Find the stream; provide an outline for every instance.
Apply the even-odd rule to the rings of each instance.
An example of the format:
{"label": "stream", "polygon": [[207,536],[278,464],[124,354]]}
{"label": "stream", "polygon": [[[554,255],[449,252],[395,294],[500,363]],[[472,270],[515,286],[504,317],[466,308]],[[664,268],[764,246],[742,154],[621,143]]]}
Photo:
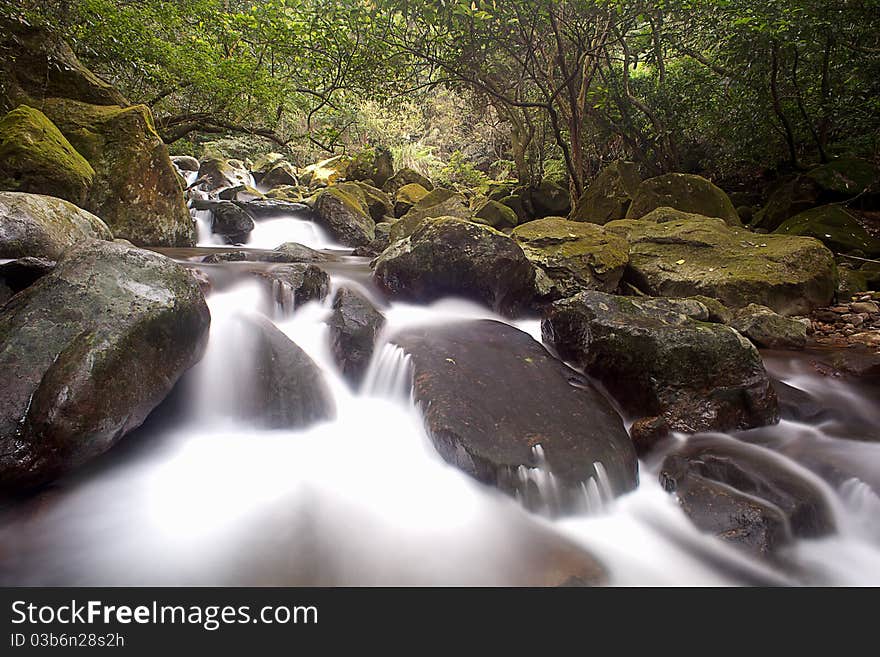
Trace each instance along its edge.
{"label": "stream", "polygon": [[[835,413],[808,423],[783,420],[780,424],[730,435],[713,434],[718,441],[733,441],[737,449],[771,452],[779,465],[820,486],[833,511],[838,531],[822,539],[800,539],[783,549],[774,561],[760,560],[697,530],[657,480],[662,452],[641,461],[638,489],[615,500],[597,482],[581,512],[557,518],[529,512],[513,498],[480,484],[442,460],[432,446],[411,396],[411,374],[405,354],[386,339],[401,327],[466,318],[489,318],[510,323],[541,341],[539,318],[509,321],[474,303],[450,298],[426,306],[386,301],[371,284],[369,261],[335,246],[317,225],[290,215],[259,220],[246,249],[271,249],[291,240],[334,256],[321,266],[332,278],[328,298],[292,309],[279,307],[249,270],[274,265],[254,262],[198,263],[203,255],[229,250],[210,234],[210,213],[195,211],[200,247],[161,250],[186,266],[199,268],[210,280],[211,335],[205,355],[140,429],[109,453],[26,502],[5,511],[0,528],[0,583],[7,585],[469,585],[553,586],[588,581],[596,559],[604,568],[610,585],[880,585],[880,389],[821,375],[810,364],[809,352],[765,352],[765,365],[772,376],[809,393]],[[323,371],[336,404],[336,419],[300,431],[258,430],[236,418],[236,407],[254,391],[236,363],[249,354],[237,315],[264,314],[311,357]],[[388,320],[362,387],[353,391],[341,377],[331,355],[326,324],[335,290],[342,285],[355,287],[375,303]]]}

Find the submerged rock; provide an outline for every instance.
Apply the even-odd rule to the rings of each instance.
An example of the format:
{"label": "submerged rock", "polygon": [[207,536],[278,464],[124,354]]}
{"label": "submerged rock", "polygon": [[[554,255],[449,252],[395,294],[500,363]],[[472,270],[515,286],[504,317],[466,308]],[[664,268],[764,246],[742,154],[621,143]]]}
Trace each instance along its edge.
{"label": "submerged rock", "polygon": [[41,111],[22,105],[6,115],[0,122],[0,188],[9,190],[49,195],[67,200],[83,207],[95,175],[93,168],[76,150],[52,122]]}
{"label": "submerged rock", "polygon": [[733,226],[740,226],[740,219],[729,197],[719,188],[703,177],[690,174],[670,173],[643,181],[636,190],[626,215],[627,218],[639,219],[653,210],[662,207],[669,207],[686,212],[722,219],[726,223]]}
{"label": "submerged rock", "polygon": [[328,321],[331,348],[336,361],[344,376],[355,386],[359,385],[363,379],[371,360],[377,337],[385,323],[385,318],[366,297],[351,288],[343,287],[337,291],[333,301],[333,312]]}
{"label": "submerged rock", "polygon": [[64,99],[47,99],[41,108],[95,171],[94,182],[89,189],[86,208],[101,218],[111,229],[116,237],[127,239],[136,245],[178,247],[195,245],[195,227],[187,209],[178,173],[171,161],[166,147],[156,132],[150,110],[144,104],[128,107],[97,106]]}
{"label": "submerged rock", "polygon": [[557,299],[571,296],[581,291],[596,289],[611,292],[616,290],[629,260],[627,243],[623,238],[605,231],[602,227],[595,224],[569,221],[561,218],[552,217],[526,222],[512,231],[511,236],[520,245],[528,259],[543,276],[538,279],[538,292],[542,298]]}
{"label": "submerged rock", "polygon": [[626,493],[637,485],[638,467],[633,447],[617,412],[586,379],[549,355],[542,346],[525,333],[506,324],[490,320],[477,320],[403,330],[391,338],[410,355],[414,373],[414,397],[421,407],[430,438],[443,458],[480,481],[497,486],[503,491],[521,496],[530,507],[556,511],[583,508],[587,489],[609,487],[605,495]]}
{"label": "submerged rock", "polygon": [[602,382],[626,411],[637,418],[662,416],[673,430],[688,432],[743,429],[774,423],[778,420],[777,400],[759,353],[751,343],[730,327],[694,320],[682,312],[682,303],[673,300],[620,297],[598,292],[584,292],[553,304],[542,324],[544,339],[555,345],[562,359],[573,361]]}
{"label": "submerged rock", "polygon": [[390,296],[419,301],[429,301],[448,296],[461,296],[481,302],[503,314],[514,314],[532,299],[535,272],[522,250],[513,240],[489,227],[460,220],[452,217],[423,220],[412,234],[391,244],[374,262],[374,280]]}
{"label": "submerged rock", "polygon": [[105,224],[99,218],[67,201],[54,197],[16,192],[0,192],[0,258],[21,258],[30,256],[57,260],[66,249],[76,244],[93,239],[112,240],[113,236]]}
{"label": "submerged rock", "polygon": [[660,480],[667,491],[676,493],[683,509],[697,527],[762,556],[771,555],[793,537],[814,538],[834,532],[835,524],[831,508],[821,488],[787,465],[784,458],[767,450],[726,438],[720,439],[710,435],[690,438],[685,445],[666,458],[661,469]]}
{"label": "submerged rock", "polygon": [[606,223],[605,230],[624,236],[630,244],[630,261],[624,278],[645,293],[655,296],[686,297],[701,295],[716,298],[732,309],[754,303],[767,306],[783,315],[806,314],[813,309],[829,305],[836,288],[836,269],[832,253],[820,242],[811,238],[777,235],[761,235],[726,226],[721,219],[706,217],[689,217],[660,223],[627,219]]}
{"label": "submerged rock", "polygon": [[330,187],[318,193],[314,205],[314,211],[318,220],[330,233],[332,237],[345,246],[355,247],[368,245],[375,238],[375,223],[362,205],[357,197],[337,187]]}
{"label": "submerged rock", "polygon": [[44,484],[98,456],[139,425],[167,395],[183,372],[196,363],[202,352],[211,318],[197,282],[185,269],[164,256],[110,242],[92,241],[69,253],[53,271],[11,299],[0,316],[0,368],[5,374],[0,381],[0,486],[11,491]]}

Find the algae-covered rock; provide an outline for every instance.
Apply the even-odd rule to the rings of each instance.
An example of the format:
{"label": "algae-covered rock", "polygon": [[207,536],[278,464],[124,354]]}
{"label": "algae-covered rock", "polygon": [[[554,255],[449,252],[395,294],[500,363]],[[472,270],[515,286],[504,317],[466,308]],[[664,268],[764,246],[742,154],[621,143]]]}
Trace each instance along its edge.
{"label": "algae-covered rock", "polygon": [[569,218],[574,221],[580,221],[601,224],[614,220],[625,218],[633,197],[641,181],[637,165],[631,162],[616,161],[603,169],[587,188],[578,200]]}
{"label": "algae-covered rock", "polygon": [[669,207],[686,212],[712,217],[719,217],[731,226],[741,226],[739,217],[731,201],[723,191],[708,180],[700,176],[690,174],[670,173],[643,181],[636,190],[625,218],[639,219],[658,207]]}
{"label": "algae-covered rock", "polygon": [[368,245],[375,238],[375,223],[357,197],[336,186],[323,189],[315,199],[314,210],[318,220],[330,233],[337,241],[346,246],[355,247]]}
{"label": "algae-covered rock", "polygon": [[65,99],[47,99],[42,109],[76,149],[90,164],[96,173],[89,191],[86,208],[100,217],[111,229],[116,237],[130,240],[134,244],[156,246],[191,246],[195,244],[195,227],[187,209],[177,172],[169,157],[167,149],[155,131],[152,115],[146,106],[140,105],[124,108],[116,106],[96,106]]}
{"label": "algae-covered rock", "polygon": [[90,164],[76,150],[52,122],[39,110],[23,105],[7,114],[0,122],[0,189],[50,195],[64,199],[81,206],[85,204],[88,191],[93,181],[95,173]]}
{"label": "algae-covered rock", "polygon": [[871,258],[880,254],[880,240],[869,235],[852,214],[842,206],[833,204],[818,207],[800,213],[783,222],[774,232],[783,235],[793,235],[813,237],[821,241],[829,248],[837,252],[847,253],[859,251]]}
{"label": "algae-covered rock", "polygon": [[624,278],[646,293],[656,296],[686,297],[701,295],[717,299],[734,309],[753,303],[767,306],[784,315],[809,313],[812,309],[829,305],[836,287],[836,268],[832,253],[819,241],[811,238],[777,235],[758,235],[740,228],[729,227],[720,219],[703,217],[658,223],[625,219],[606,224],[606,230],[625,237],[630,244],[630,261]]}
{"label": "algae-covered rock", "polygon": [[374,281],[391,296],[418,301],[429,301],[448,296],[459,296],[482,302],[500,313],[513,314],[528,303],[533,293],[534,270],[522,250],[513,240],[490,227],[461,220],[454,217],[424,219],[408,237],[393,242],[374,262]]}
{"label": "algae-covered rock", "polygon": [[513,229],[511,236],[522,248],[527,257],[550,283],[549,289],[537,289],[541,297],[555,299],[567,297],[583,290],[595,290],[612,291],[616,290],[628,261],[628,242],[619,236],[605,231],[601,226],[551,217],[528,222]]}
{"label": "algae-covered rock", "polygon": [[0,192],[0,258],[41,257],[56,261],[65,250],[76,244],[93,239],[112,240],[113,236],[107,226],[97,217],[67,201],[55,197],[17,192]]}
{"label": "algae-covered rock", "polygon": [[542,324],[543,338],[554,345],[563,359],[573,361],[602,382],[626,411],[636,418],[662,416],[672,430],[689,432],[742,429],[770,424],[778,420],[777,399],[757,349],[733,329],[719,324],[697,321],[681,312],[682,304],[672,300],[616,296],[594,291],[587,291],[552,304]]}
{"label": "algae-covered rock", "polygon": [[210,317],[196,279],[187,270],[161,255],[120,244],[93,240],[68,253],[54,270],[11,299],[0,316],[0,414],[0,487],[14,490],[41,485],[77,467],[107,450],[127,433],[140,425],[151,411],[165,398],[181,375],[199,359],[206,340]]}

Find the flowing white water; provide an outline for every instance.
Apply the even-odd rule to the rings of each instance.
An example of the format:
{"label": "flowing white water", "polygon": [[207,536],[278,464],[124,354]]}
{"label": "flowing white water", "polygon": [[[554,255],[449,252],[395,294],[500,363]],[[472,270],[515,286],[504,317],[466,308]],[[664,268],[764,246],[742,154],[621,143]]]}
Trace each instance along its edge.
{"label": "flowing white water", "polygon": [[[354,390],[341,378],[331,355],[326,323],[331,301],[307,303],[285,318],[270,312],[278,328],[309,354],[325,375],[336,405],[337,418],[300,431],[260,430],[236,418],[236,399],[252,393],[253,382],[230,369],[237,349],[247,356],[237,317],[242,313],[266,313],[259,281],[244,280],[209,295],[212,325],[208,351],[176,392],[181,409],[162,423],[150,423],[97,465],[53,490],[36,511],[14,515],[0,526],[0,582],[7,584],[401,584],[554,585],[579,576],[595,556],[607,570],[612,585],[717,585],[753,583],[877,584],[880,575],[880,502],[877,485],[855,464],[880,463],[880,444],[846,441],[826,435],[821,427],[785,422],[769,431],[756,450],[770,451],[781,466],[815,481],[813,461],[834,453],[837,467],[850,473],[832,486],[820,484],[833,503],[839,527],[837,534],[820,540],[799,540],[784,552],[785,571],[760,563],[714,538],[701,534],[682,513],[674,497],[663,491],[649,465],[642,462],[639,488],[615,500],[598,464],[598,477],[584,483],[581,513],[556,520],[526,511],[517,501],[476,482],[443,461],[431,445],[412,399],[409,357],[394,345],[380,342],[361,390]],[[387,319],[386,335],[405,326],[467,318],[500,318],[474,303],[446,299],[426,306],[394,303],[383,309]],[[545,469],[524,469],[518,474],[551,502],[556,483]],[[866,410],[869,402],[856,392],[839,384],[828,393]],[[785,377],[820,396],[828,390],[802,372]],[[540,341],[538,320],[526,319],[515,324]],[[333,285],[357,283],[335,276]]]}

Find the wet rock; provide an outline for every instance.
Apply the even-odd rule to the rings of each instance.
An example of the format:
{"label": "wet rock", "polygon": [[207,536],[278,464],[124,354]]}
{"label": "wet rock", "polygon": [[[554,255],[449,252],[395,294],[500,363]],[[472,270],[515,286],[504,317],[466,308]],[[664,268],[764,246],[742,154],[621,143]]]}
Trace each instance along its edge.
{"label": "wet rock", "polygon": [[348,287],[342,287],[337,292],[333,302],[333,312],[328,321],[331,348],[336,361],[343,374],[353,385],[358,386],[363,379],[371,360],[377,337],[385,323],[385,318],[372,304],[368,299],[358,292]]}
{"label": "wet rock", "polygon": [[[615,495],[626,492],[637,485],[638,467],[633,446],[616,411],[586,379],[557,360],[527,334],[508,325],[488,319],[404,330],[391,338],[410,355],[414,373],[414,397],[421,407],[430,438],[443,458],[479,480],[520,496],[532,507],[550,506],[552,510],[568,510],[583,505],[584,486],[591,478],[609,486]],[[543,475],[545,485],[535,487]]]}
{"label": "wet rock", "polygon": [[764,305],[783,315],[805,314],[816,308],[828,305],[836,288],[836,269],[832,253],[820,242],[811,238],[777,235],[759,235],[740,229],[728,227],[719,219],[703,217],[697,220],[689,218],[658,223],[626,219],[607,223],[604,229],[625,237],[630,244],[630,261],[624,278],[643,292],[656,296],[685,297],[701,295],[717,299],[730,308],[743,307],[751,303]]}
{"label": "wet rock", "polygon": [[671,437],[672,431],[665,419],[661,416],[649,417],[638,419],[631,425],[629,433],[637,454],[641,459],[649,454],[663,441]]}
{"label": "wet rock", "polygon": [[285,312],[292,312],[296,308],[310,301],[324,299],[330,291],[330,277],[325,271],[315,265],[302,263],[280,265],[267,270],[254,271],[253,274],[266,281],[271,285],[271,297],[281,308]]}
{"label": "wet rock", "polygon": [[304,218],[312,218],[313,214],[310,208],[305,204],[276,199],[254,199],[245,201],[238,201],[235,203],[255,218],[262,218],[283,215],[297,215]]}
{"label": "wet rock", "polygon": [[738,310],[728,325],[734,328],[753,342],[756,346],[777,349],[803,349],[806,344],[807,334],[807,326],[802,322],[778,315],[768,307],[751,304]]}
{"label": "wet rock", "polygon": [[528,259],[550,284],[541,286],[539,277],[538,294],[545,299],[559,299],[574,295],[579,291],[597,289],[610,292],[616,290],[629,259],[627,242],[619,236],[608,233],[600,226],[590,223],[568,221],[561,218],[552,217],[528,222],[512,230],[511,236],[520,245]]}
{"label": "wet rock", "polygon": [[197,361],[205,344],[210,317],[198,284],[185,269],[164,256],[110,242],[92,241],[70,252],[53,271],[11,299],[0,316],[0,369],[5,373],[0,382],[0,483],[9,491],[44,484],[99,455],[140,424],[167,395],[183,372]]}
{"label": "wet rock", "polygon": [[762,556],[770,555],[790,539],[786,526],[794,537],[813,538],[834,532],[835,524],[831,508],[822,490],[814,483],[787,464],[785,457],[732,439],[701,436],[691,438],[683,447],[667,457],[661,469],[660,480],[666,490],[677,493],[685,512],[697,526]]}
{"label": "wet rock", "polygon": [[187,209],[178,172],[170,160],[167,149],[155,130],[153,116],[146,106],[117,107],[91,105],[70,100],[54,98],[45,100],[41,108],[95,171],[94,183],[90,186],[85,208],[101,218],[111,229],[116,237],[127,239],[136,245],[178,247],[195,245],[195,227]]}
{"label": "wet rock", "polygon": [[107,226],[99,218],[67,201],[54,197],[18,192],[0,192],[0,257],[13,259],[31,256],[57,260],[66,249],[76,244],[93,239],[112,240],[113,236]]}
{"label": "wet rock", "polygon": [[64,199],[81,206],[85,205],[88,191],[93,182],[95,173],[90,164],[76,150],[52,122],[39,110],[23,105],[10,112],[0,120],[0,189],[48,195]]}
{"label": "wet rock", "polygon": [[293,242],[287,242],[277,247],[273,251],[257,254],[257,259],[268,262],[289,263],[315,263],[328,261],[330,258],[325,254],[300,244]]}
{"label": "wet rock", "polygon": [[318,221],[329,231],[331,235],[343,245],[353,247],[364,246],[370,243],[375,237],[375,223],[356,197],[337,187],[329,187],[319,193],[315,200],[314,209]]}
{"label": "wet rock", "polygon": [[213,233],[222,235],[228,243],[244,243],[248,240],[250,232],[255,228],[254,220],[247,212],[231,202],[224,202],[215,206],[212,212],[212,225],[211,229]]}
{"label": "wet rock", "polygon": [[321,371],[308,355],[266,318],[257,315],[239,318],[243,329],[237,351],[231,355],[235,372],[235,397],[229,400],[238,418],[266,428],[281,429],[302,429],[319,422],[334,419],[336,412],[335,403]]}
{"label": "wet rock", "polygon": [[248,185],[240,185],[221,190],[218,195],[219,199],[224,200],[244,202],[258,200],[263,198],[263,194],[256,189]]}
{"label": "wet rock", "polygon": [[662,207],[669,207],[682,211],[710,217],[719,218],[731,226],[740,226],[740,219],[731,201],[723,191],[708,180],[697,175],[676,173],[670,173],[643,181],[636,190],[626,216],[632,219],[639,219],[653,210]]}
{"label": "wet rock", "polygon": [[232,252],[215,253],[204,257],[201,262],[208,264],[214,264],[232,262],[243,262],[248,260],[248,253],[244,251],[230,251]]}
{"label": "wet rock", "polygon": [[831,417],[834,413],[816,397],[808,392],[800,389],[778,380],[773,380],[772,384],[778,399],[781,419],[802,422],[817,423]]}
{"label": "wet rock", "polygon": [[27,257],[0,264],[0,307],[16,293],[30,286],[40,278],[53,270],[56,262],[40,258]]}
{"label": "wet rock", "polygon": [[555,345],[561,357],[576,363],[602,382],[626,411],[636,418],[662,416],[673,430],[689,432],[740,429],[765,425],[778,421],[777,401],[759,354],[752,344],[729,327],[697,321],[680,312],[680,305],[665,299],[649,299],[614,296],[599,292],[583,292],[575,296],[552,304],[542,324],[543,339]]}
{"label": "wet rock", "polygon": [[200,165],[197,158],[190,156],[171,156],[171,161],[180,171],[193,172],[198,172]]}
{"label": "wet rock", "polygon": [[460,296],[482,302],[500,313],[513,314],[529,302],[533,293],[534,270],[522,250],[513,240],[489,227],[460,220],[453,217],[423,220],[410,236],[392,243],[374,262],[374,280],[390,296],[419,301],[429,301],[448,296]]}
{"label": "wet rock", "polygon": [[610,221],[625,218],[633,197],[641,182],[637,165],[631,162],[617,161],[605,167],[587,188],[578,200],[569,218],[573,221],[583,221],[602,225]]}

